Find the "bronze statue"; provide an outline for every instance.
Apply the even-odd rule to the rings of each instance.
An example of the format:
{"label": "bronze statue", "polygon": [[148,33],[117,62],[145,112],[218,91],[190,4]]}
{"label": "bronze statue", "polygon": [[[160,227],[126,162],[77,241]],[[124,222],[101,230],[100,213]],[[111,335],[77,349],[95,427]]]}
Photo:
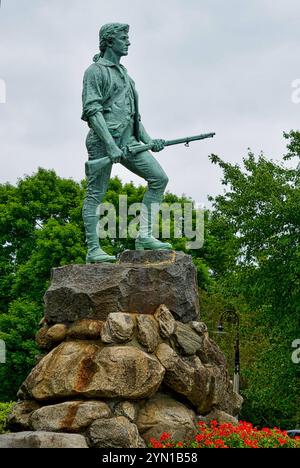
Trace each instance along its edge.
{"label": "bronze statue", "polygon": [[113,163],[120,163],[134,173],[146,180],[148,184],[148,189],[144,197],[140,217],[140,228],[138,237],[135,244],[137,250],[167,250],[172,249],[171,244],[162,242],[153,237],[153,225],[168,182],[168,178],[161,166],[149,151],[159,152],[167,145],[176,144],[211,137],[215,134],[202,135],[168,142],[160,139],[152,139],[148,134],[143,126],[139,112],[138,94],[135,88],[135,84],[120,61],[122,57],[127,55],[130,44],[129,37],[129,24],[110,23],[103,26],[100,30],[99,36],[100,42],[100,53],[94,57],[94,63],[85,71],[83,87],[83,110],[82,119],[87,122],[90,128],[86,141],[89,159],[86,164],[87,192],[83,208],[83,214],[88,250],[86,261],[90,263],[108,262],[115,261],[115,257],[107,254],[100,248],[98,235],[96,230],[99,219],[97,210],[102,201],[107,189]]}

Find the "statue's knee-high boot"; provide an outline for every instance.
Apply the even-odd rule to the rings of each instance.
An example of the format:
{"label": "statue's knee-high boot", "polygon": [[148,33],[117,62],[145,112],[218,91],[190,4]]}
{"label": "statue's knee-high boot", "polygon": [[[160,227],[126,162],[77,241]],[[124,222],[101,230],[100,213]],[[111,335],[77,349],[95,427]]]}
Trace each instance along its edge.
{"label": "statue's knee-high boot", "polygon": [[86,260],[87,263],[115,262],[116,257],[109,255],[100,248],[99,238],[97,230],[98,223],[99,221],[98,208],[106,192],[106,184],[104,179],[100,176],[95,176],[92,174],[87,173],[88,179],[88,183],[86,199],[85,199],[82,212],[86,236],[86,241],[88,249]]}
{"label": "statue's knee-high boot", "polygon": [[154,224],[157,218],[160,206],[163,196],[149,191],[145,195],[141,211],[140,218],[140,226],[139,235],[135,242],[136,250],[171,250],[173,246],[169,243],[165,243],[160,241],[153,236]]}

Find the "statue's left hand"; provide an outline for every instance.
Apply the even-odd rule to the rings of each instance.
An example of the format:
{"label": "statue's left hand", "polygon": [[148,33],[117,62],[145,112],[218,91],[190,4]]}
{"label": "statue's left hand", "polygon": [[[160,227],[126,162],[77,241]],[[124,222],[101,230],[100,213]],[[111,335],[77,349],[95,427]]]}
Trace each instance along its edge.
{"label": "statue's left hand", "polygon": [[152,151],[154,152],[158,152],[162,151],[165,147],[165,140],[159,139],[154,139],[153,141],[152,139],[153,148],[152,146]]}

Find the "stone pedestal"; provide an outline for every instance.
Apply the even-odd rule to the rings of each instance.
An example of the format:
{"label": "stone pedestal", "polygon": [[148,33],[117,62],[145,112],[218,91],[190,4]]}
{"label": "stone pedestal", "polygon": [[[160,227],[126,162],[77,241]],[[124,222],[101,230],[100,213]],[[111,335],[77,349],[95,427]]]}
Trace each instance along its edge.
{"label": "stone pedestal", "polygon": [[[117,265],[77,265],[54,269],[51,285],[45,296],[45,320],[37,335],[38,344],[45,354],[23,384],[18,395],[20,400],[9,415],[9,425],[13,431],[28,431],[5,439],[12,447],[42,437],[47,445],[58,433],[64,435],[66,444],[81,444],[97,448],[110,447],[145,447],[151,437],[158,437],[164,432],[170,432],[176,439],[189,440],[196,434],[198,418],[231,419],[239,413],[242,400],[233,390],[226,368],[226,362],[222,353],[209,337],[206,325],[198,320],[199,310],[195,269],[190,256],[174,252],[124,252]],[[35,439],[28,430],[37,434]]]}
{"label": "stone pedestal", "polygon": [[165,304],[177,320],[184,322],[199,319],[199,304],[196,269],[191,257],[181,252],[167,251],[126,251],[121,256],[117,264],[73,265],[53,269],[51,286],[45,295],[45,317],[48,323],[58,323],[73,322],[84,318],[101,320],[105,320],[109,314],[117,312],[147,314],[154,314],[159,305]]}

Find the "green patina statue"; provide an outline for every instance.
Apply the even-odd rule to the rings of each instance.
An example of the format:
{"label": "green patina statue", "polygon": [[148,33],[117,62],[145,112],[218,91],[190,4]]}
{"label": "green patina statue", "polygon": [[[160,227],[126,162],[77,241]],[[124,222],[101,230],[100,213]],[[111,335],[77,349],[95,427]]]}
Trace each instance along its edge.
{"label": "green patina statue", "polygon": [[129,76],[124,66],[120,64],[121,57],[127,55],[130,44],[128,35],[129,26],[125,24],[111,23],[103,26],[100,30],[100,53],[94,57],[94,62],[87,70],[84,77],[83,90],[83,110],[82,119],[87,122],[90,128],[86,141],[89,159],[86,163],[87,193],[83,208],[83,216],[88,248],[87,263],[111,262],[116,260],[114,256],[110,256],[100,248],[97,227],[99,219],[97,212],[107,189],[113,163],[120,163],[134,173],[146,180],[148,184],[148,189],[144,197],[141,210],[139,235],[135,244],[137,250],[172,250],[171,244],[159,241],[153,235],[153,226],[168,182],[168,178],[161,166],[149,151],[159,152],[165,147],[184,143],[188,146],[190,142],[214,137],[215,133],[210,133],[167,141],[159,139],[152,139],[145,130],[140,118],[137,93],[134,82]]}
{"label": "green patina statue", "polygon": [[148,134],[143,126],[139,113],[138,98],[134,82],[129,76],[124,66],[120,64],[121,57],[127,55],[130,44],[129,37],[129,25],[116,23],[104,25],[100,31],[100,53],[94,57],[94,63],[85,71],[83,87],[83,110],[82,119],[87,122],[90,128],[86,142],[90,162],[105,158],[110,161],[99,171],[86,170],[87,182],[87,193],[83,208],[83,218],[85,227],[88,250],[86,263],[115,262],[115,257],[107,254],[100,247],[97,232],[97,225],[100,218],[97,214],[98,208],[107,190],[113,163],[120,163],[134,173],[146,180],[148,184],[148,189],[144,197],[140,218],[140,228],[138,237],[135,244],[137,250],[161,250],[172,249],[171,244],[161,242],[152,236],[152,228],[166,187],[168,183],[168,178],[161,166],[151,153],[147,151],[128,153],[125,159],[122,148],[143,143],[154,152],[160,152],[164,147],[164,140],[152,139]]}

